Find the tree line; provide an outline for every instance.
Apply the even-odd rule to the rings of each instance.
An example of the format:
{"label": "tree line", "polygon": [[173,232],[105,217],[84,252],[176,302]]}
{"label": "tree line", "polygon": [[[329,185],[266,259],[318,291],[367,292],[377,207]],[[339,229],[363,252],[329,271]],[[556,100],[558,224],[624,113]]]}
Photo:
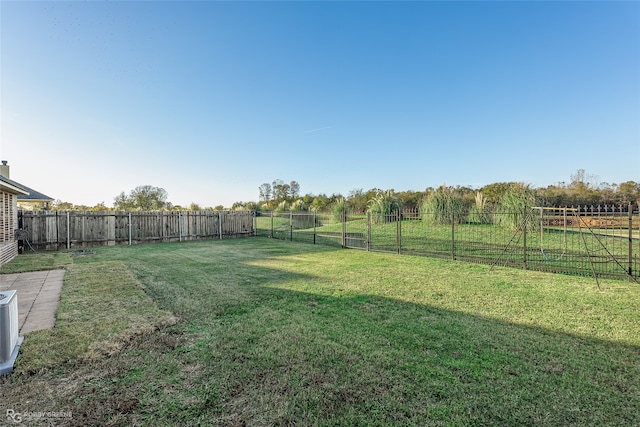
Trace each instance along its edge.
{"label": "tree line", "polygon": [[[149,185],[139,186],[127,193],[122,192],[114,198],[113,206],[108,208],[103,201],[94,206],[76,205],[58,200],[49,205],[50,210],[77,210],[98,211],[115,210],[138,211],[173,210],[213,210],[310,211],[320,212],[345,209],[355,213],[364,213],[383,200],[406,209],[421,209],[426,201],[445,192],[467,209],[477,206],[480,200],[484,205],[495,206],[510,192],[516,190],[525,195],[533,203],[544,206],[570,207],[575,206],[640,204],[640,182],[628,181],[618,184],[614,183],[598,182],[597,177],[588,174],[581,168],[570,176],[570,182],[566,183],[562,182],[542,188],[535,188],[519,182],[500,182],[489,184],[478,189],[464,186],[448,186],[444,184],[439,187],[428,187],[423,191],[396,191],[392,189],[353,189],[346,196],[336,192],[330,195],[307,193],[301,196],[299,183],[294,180],[288,182],[278,179],[262,184],[258,187],[258,201],[238,201],[227,207],[220,205],[213,207],[203,207],[194,202],[187,206],[175,205],[168,201],[167,190]],[[36,206],[37,210],[45,206]]]}
{"label": "tree line", "polygon": [[452,186],[428,187],[423,191],[396,191],[392,189],[385,190],[377,188],[352,190],[345,196],[336,192],[329,196],[323,193],[316,195],[310,193],[299,195],[300,186],[296,180],[287,184],[281,180],[275,180],[271,183],[264,183],[258,187],[259,193],[259,202],[241,203],[234,204],[234,208],[245,208],[253,210],[300,211],[304,210],[325,211],[336,209],[345,209],[355,213],[364,213],[384,199],[394,206],[400,206],[404,209],[420,209],[426,201],[436,195],[445,192],[460,203],[462,207],[469,209],[481,202],[485,206],[496,206],[507,194],[514,193],[522,194],[529,202],[537,205],[563,207],[580,206],[640,204],[640,183],[635,181],[627,181],[619,184],[602,182],[598,182],[596,177],[586,174],[585,170],[579,169],[572,175],[569,183],[559,183],[540,188],[535,188],[520,182],[500,182],[489,184],[478,189],[462,186]]}
{"label": "tree line", "polygon": [[[175,205],[168,201],[168,192],[162,188],[149,185],[143,185],[135,188],[128,193],[122,192],[114,198],[114,202],[112,207],[107,207],[103,201],[93,206],[79,205],[58,200],[49,205],[49,209],[54,210],[72,210],[95,211],[107,211],[111,210],[118,211],[181,211],[226,210],[222,204],[214,207],[203,207],[193,201],[189,206]],[[35,206],[36,209],[43,209],[45,206]]]}

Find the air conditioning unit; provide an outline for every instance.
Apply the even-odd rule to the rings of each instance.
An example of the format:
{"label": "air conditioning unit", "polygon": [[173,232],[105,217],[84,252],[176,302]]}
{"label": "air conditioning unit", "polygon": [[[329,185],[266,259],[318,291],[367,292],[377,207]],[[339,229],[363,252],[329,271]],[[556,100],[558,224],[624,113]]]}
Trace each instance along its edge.
{"label": "air conditioning unit", "polygon": [[0,375],[4,375],[12,372],[14,363],[17,357],[20,344],[22,343],[23,337],[19,337],[18,332],[18,308],[17,293],[14,289],[7,291],[0,291]]}

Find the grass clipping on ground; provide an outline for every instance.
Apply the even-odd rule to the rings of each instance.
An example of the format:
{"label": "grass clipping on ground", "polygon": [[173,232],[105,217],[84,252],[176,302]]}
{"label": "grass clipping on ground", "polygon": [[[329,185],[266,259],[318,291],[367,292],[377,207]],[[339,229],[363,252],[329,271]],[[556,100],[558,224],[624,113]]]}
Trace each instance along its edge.
{"label": "grass clipping on ground", "polygon": [[75,264],[68,266],[61,295],[61,299],[56,316],[56,323],[54,329],[31,332],[27,335],[22,346],[15,370],[16,374],[34,372],[78,358],[82,358],[88,361],[115,354],[134,336],[150,332],[160,327],[176,323],[176,318],[169,312],[160,310],[152,299],[145,293],[142,285],[122,261],[107,261],[90,264]]}

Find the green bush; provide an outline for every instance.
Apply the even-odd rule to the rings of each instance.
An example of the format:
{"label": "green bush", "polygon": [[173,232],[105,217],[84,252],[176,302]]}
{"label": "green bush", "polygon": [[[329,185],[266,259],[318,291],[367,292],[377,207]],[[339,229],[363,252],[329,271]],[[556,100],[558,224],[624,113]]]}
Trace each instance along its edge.
{"label": "green bush", "polygon": [[283,200],[283,201],[279,203],[275,209],[275,212],[284,212],[289,210],[289,206],[287,202]]}
{"label": "green bush", "polygon": [[[529,185],[518,183],[509,186],[500,199],[498,206],[498,210],[501,214],[498,219],[496,215],[496,220],[502,225],[513,230],[516,230],[521,227],[522,223],[532,208],[538,203],[534,192]],[[532,231],[538,229],[536,221],[527,221],[527,229]]]}
{"label": "green bush", "polygon": [[493,222],[492,216],[487,200],[482,193],[478,191],[475,196],[475,203],[471,206],[468,217],[468,221],[471,223],[480,224],[489,224]]}
{"label": "green bush", "polygon": [[347,210],[347,204],[345,199],[343,198],[339,198],[333,206],[331,211],[333,217],[335,221],[339,222],[343,221],[343,217]]}
{"label": "green bush", "polygon": [[376,194],[368,203],[368,208],[371,215],[371,219],[373,223],[384,223],[392,220],[392,214],[398,214],[402,209],[402,203],[394,194],[392,190],[388,190],[384,192],[378,191]]}
{"label": "green bush", "polygon": [[461,222],[465,215],[464,205],[463,200],[461,195],[457,193],[453,187],[448,187],[443,184],[434,192],[428,195],[422,204],[421,209],[421,215],[424,222],[431,224],[451,224],[453,219],[456,223]]}
{"label": "green bush", "polygon": [[302,199],[298,199],[291,203],[290,210],[294,212],[307,211],[308,209],[307,205],[306,205]]}

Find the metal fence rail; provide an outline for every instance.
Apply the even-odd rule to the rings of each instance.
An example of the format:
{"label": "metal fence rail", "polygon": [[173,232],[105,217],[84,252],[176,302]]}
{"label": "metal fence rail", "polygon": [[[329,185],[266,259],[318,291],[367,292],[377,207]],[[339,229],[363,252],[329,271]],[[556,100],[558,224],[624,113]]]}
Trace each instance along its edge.
{"label": "metal fence rail", "polygon": [[519,212],[494,211],[483,215],[453,214],[446,222],[434,215],[414,210],[375,216],[344,212],[336,215],[310,212],[256,212],[253,226],[256,235],[302,242],[373,251],[446,258],[473,262],[503,265],[549,272],[636,280],[640,279],[640,214],[636,205],[565,208],[529,208]]}

